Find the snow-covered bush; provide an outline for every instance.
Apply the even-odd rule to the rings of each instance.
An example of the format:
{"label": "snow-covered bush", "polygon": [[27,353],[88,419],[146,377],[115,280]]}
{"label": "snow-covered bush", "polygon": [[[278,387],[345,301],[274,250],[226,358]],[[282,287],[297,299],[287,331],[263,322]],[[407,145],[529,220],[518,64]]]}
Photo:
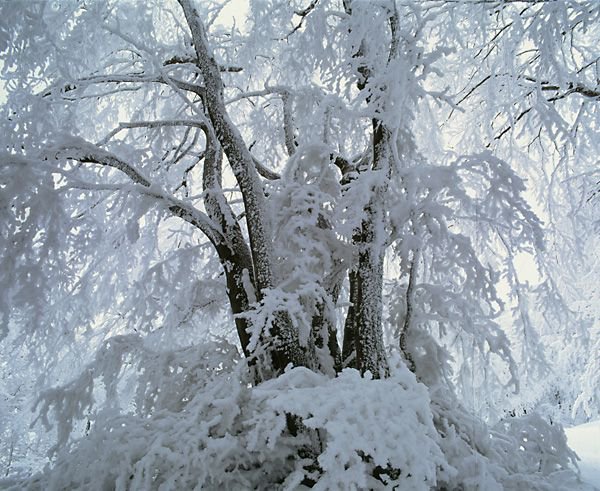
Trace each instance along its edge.
{"label": "snow-covered bush", "polygon": [[[314,489],[463,489],[467,490],[514,489],[550,489],[550,483],[574,483],[574,473],[567,470],[574,457],[560,428],[549,426],[536,416],[508,420],[493,429],[466,413],[448,391],[440,391],[433,397],[398,358],[388,379],[376,380],[353,369],[344,369],[335,379],[300,367],[288,369],[282,376],[255,386],[248,384],[246,363],[238,357],[235,348],[222,340],[199,347],[160,352],[147,349],[136,338],[120,339],[105,345],[85,376],[43,395],[42,417],[54,411],[57,420],[70,424],[57,427],[62,446],[56,450],[53,464],[27,480],[3,482],[10,489],[52,490],[71,489],[161,489],[297,489],[310,484]],[[133,384],[135,399],[122,401],[114,391],[118,371]],[[99,409],[92,397],[82,404],[81,392],[92,393],[94,387],[112,401]],[[131,356],[133,349],[144,353],[136,362]],[[88,421],[84,431],[77,431],[77,422]]]}

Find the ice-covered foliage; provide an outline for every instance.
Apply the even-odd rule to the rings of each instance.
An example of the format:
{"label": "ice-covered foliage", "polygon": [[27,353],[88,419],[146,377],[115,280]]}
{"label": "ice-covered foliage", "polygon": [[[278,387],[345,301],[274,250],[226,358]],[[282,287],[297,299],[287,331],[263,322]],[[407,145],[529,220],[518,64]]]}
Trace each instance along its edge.
{"label": "ice-covered foliage", "polygon": [[499,490],[511,490],[530,489],[548,491],[555,489],[568,490],[578,485],[570,467],[576,464],[576,455],[567,445],[564,431],[561,426],[551,425],[538,415],[511,417],[501,421],[491,428],[466,413],[458,411],[447,405],[453,400],[434,397],[433,410],[436,423],[441,435],[440,445],[449,465],[457,473],[448,479],[442,478],[442,485],[448,489]]}
{"label": "ice-covered foliage", "polygon": [[[486,154],[465,157],[443,167],[423,165],[411,167],[403,172],[398,202],[391,204],[391,217],[396,243],[394,252],[400,263],[401,276],[409,276],[409,284],[399,284],[389,290],[392,301],[391,320],[399,332],[406,331],[407,347],[415,361],[417,371],[431,383],[448,375],[447,365],[432,353],[421,329],[452,343],[452,352],[462,360],[469,359],[469,372],[473,368],[475,354],[483,356],[482,370],[487,370],[490,355],[497,355],[508,364],[511,378],[503,383],[517,383],[517,368],[509,351],[506,336],[495,319],[502,310],[503,302],[497,290],[497,273],[483,264],[475,246],[465,234],[476,221],[478,232],[491,243],[499,237],[501,241],[518,244],[515,248],[542,249],[540,222],[520,194],[524,189],[524,183],[506,163]],[[407,322],[408,307],[412,311]]]}
{"label": "ice-covered foliage", "polygon": [[[0,395],[0,465],[15,489],[116,488],[120,489],[263,488],[535,489],[568,488],[573,460],[558,422],[598,415],[598,288],[591,287],[597,274],[599,5],[593,1],[527,2],[372,0],[257,0],[229,19],[237,4],[220,0],[66,1],[4,3],[0,8],[1,101],[0,140]],[[47,465],[41,473],[27,476],[36,460]]]}

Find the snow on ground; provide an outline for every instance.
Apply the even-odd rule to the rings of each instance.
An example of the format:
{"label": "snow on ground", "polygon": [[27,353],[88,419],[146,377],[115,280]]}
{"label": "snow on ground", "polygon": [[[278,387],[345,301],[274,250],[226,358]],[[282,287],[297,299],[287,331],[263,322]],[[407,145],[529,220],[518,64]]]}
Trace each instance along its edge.
{"label": "snow on ground", "polygon": [[577,453],[581,460],[578,464],[581,471],[581,479],[586,483],[592,485],[592,489],[600,490],[600,420],[565,429],[567,436],[569,446]]}

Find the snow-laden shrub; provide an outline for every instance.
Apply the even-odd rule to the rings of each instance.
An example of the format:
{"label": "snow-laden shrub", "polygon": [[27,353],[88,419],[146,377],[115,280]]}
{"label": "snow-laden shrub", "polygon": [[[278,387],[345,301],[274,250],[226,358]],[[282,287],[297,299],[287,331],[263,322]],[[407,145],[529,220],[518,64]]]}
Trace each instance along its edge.
{"label": "snow-laden shrub", "polygon": [[[369,489],[396,485],[401,489],[429,489],[436,483],[436,469],[445,462],[437,442],[438,436],[433,424],[427,389],[416,381],[406,369],[396,371],[390,379],[372,380],[370,376],[362,377],[355,369],[346,369],[334,380],[302,368],[295,368],[278,378],[261,385],[254,390],[267,409],[275,414],[289,413],[300,417],[305,426],[316,431],[321,453],[318,457],[319,471],[315,477],[315,489]],[[304,477],[302,471],[297,471],[287,478],[287,485],[299,485]]]}
{"label": "snow-laden shrub", "polygon": [[572,489],[576,481],[576,475],[572,470],[576,465],[576,455],[569,449],[562,426],[549,424],[536,413],[502,420],[491,428],[468,412],[447,391],[441,390],[433,396],[432,410],[436,427],[440,435],[440,446],[448,463],[456,472],[446,475],[439,474],[438,485],[443,489],[455,489],[479,491],[530,490],[548,491]]}
{"label": "snow-laden shrub", "polygon": [[[283,489],[296,489],[307,476],[315,483],[315,489],[359,489],[383,487],[385,482],[426,490],[435,485],[437,468],[445,461],[438,445],[426,388],[405,370],[386,380],[372,380],[349,368],[333,379],[301,368],[291,369],[278,378],[251,388],[240,375],[243,364],[208,380],[196,380],[196,393],[183,406],[175,388],[181,388],[180,378],[189,378],[190,363],[186,369],[172,371],[173,384],[161,386],[164,392],[174,391],[170,403],[164,396],[149,415],[136,410],[125,413],[107,409],[98,413],[89,433],[60,450],[53,465],[27,483],[28,489],[271,489],[280,485]],[[303,422],[298,435],[291,435],[287,425],[292,415]],[[316,453],[316,464],[309,458],[298,458],[307,447]],[[157,370],[175,365],[173,357]]]}
{"label": "snow-laden shrub", "polygon": [[[248,489],[301,489],[309,484],[315,489],[384,489],[417,490],[442,489],[486,490],[500,489],[560,489],[559,480],[572,483],[575,475],[567,469],[574,456],[566,446],[563,429],[549,426],[537,416],[508,420],[492,430],[462,409],[447,389],[432,393],[399,361],[392,369],[390,377],[379,381],[348,368],[334,378],[299,367],[289,369],[279,377],[255,386],[249,383],[247,364],[239,358],[234,347],[223,341],[158,352],[147,347],[139,338],[122,336],[106,343],[83,376],[42,395],[39,407],[42,422],[62,421],[54,460],[40,473],[26,480],[0,483],[13,489],[50,490],[76,489],[109,490]],[[86,430],[76,438],[77,420],[90,420]],[[118,395],[136,393],[132,399],[121,399]],[[126,390],[117,390],[121,382]]]}

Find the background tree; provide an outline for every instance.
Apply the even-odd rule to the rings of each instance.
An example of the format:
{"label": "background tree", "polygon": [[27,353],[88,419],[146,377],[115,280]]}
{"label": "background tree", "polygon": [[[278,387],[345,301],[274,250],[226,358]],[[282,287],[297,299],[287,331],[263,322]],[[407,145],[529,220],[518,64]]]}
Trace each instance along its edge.
{"label": "background tree", "polygon": [[[121,488],[304,485],[448,487],[532,487],[563,478],[571,456],[560,433],[537,416],[500,423],[493,430],[457,408],[456,388],[464,403],[483,385],[492,397],[506,398],[507,388],[518,388],[518,366],[511,354],[506,331],[522,343],[519,361],[534,380],[547,368],[540,326],[526,300],[537,294],[550,339],[563,334],[565,322],[588,336],[543,241],[577,246],[582,268],[586,264],[582,239],[592,220],[584,215],[565,229],[558,205],[585,201],[591,192],[575,188],[594,180],[594,138],[597,92],[597,6],[589,2],[364,2],[360,1],[252,2],[244,26],[221,24],[223,2],[154,2],[66,2],[4,6],[1,36],[8,95],[0,170],[2,234],[2,332],[7,350],[27,350],[35,361],[38,420],[57,429],[53,467],[27,480],[29,487],[77,487],[103,475],[103,485]],[[547,191],[565,185],[549,199],[527,188],[524,178],[533,175]],[[537,272],[524,278],[517,261],[525,256],[536,262]],[[514,330],[501,327],[504,312],[512,313]],[[542,391],[524,400],[530,406],[545,398]],[[93,457],[99,447],[107,452],[106,460]],[[539,441],[550,445],[540,457]],[[502,412],[503,401],[487,413]]]}

